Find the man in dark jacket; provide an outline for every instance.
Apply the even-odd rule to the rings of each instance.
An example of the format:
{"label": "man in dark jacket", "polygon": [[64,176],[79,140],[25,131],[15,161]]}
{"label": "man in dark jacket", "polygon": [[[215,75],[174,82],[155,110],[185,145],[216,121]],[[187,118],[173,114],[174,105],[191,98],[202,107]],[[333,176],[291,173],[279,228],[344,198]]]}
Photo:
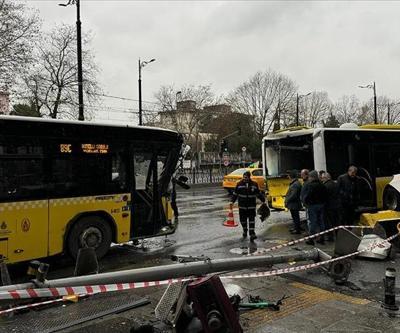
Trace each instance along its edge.
{"label": "man in dark jacket", "polygon": [[[324,206],[326,202],[327,194],[326,189],[319,179],[319,176],[317,171],[314,170],[309,173],[309,181],[303,186],[301,195],[304,205],[307,209],[309,217],[309,231],[310,235],[317,233],[319,228],[319,231],[324,231],[325,229],[324,219],[323,218]],[[325,243],[324,242],[324,238],[320,238],[317,242],[321,244]],[[314,241],[312,240],[305,242],[310,245],[314,245]]]}
{"label": "man in dark jacket", "polygon": [[[327,191],[327,200],[325,205],[324,216],[325,225],[326,229],[329,229],[341,225],[341,206],[339,194],[339,187],[336,181],[331,179],[331,175],[326,171],[322,176],[322,181]],[[328,241],[333,241],[334,237],[333,238],[334,233],[333,232],[328,235]]]}
{"label": "man in dark jacket", "polygon": [[350,166],[347,173],[339,176],[337,181],[339,189],[339,194],[341,202],[343,215],[343,222],[350,225],[354,222],[355,218],[355,211],[359,204],[360,198],[359,182],[359,178],[357,175],[357,168],[354,166]]}
{"label": "man in dark jacket", "polygon": [[302,186],[297,176],[297,171],[294,170],[289,173],[290,184],[287,192],[285,198],[285,206],[290,212],[293,220],[294,228],[290,233],[297,234],[301,234],[300,216],[299,212],[302,208],[300,197]]}
{"label": "man in dark jacket", "polygon": [[[255,234],[255,227],[256,205],[256,198],[258,197],[261,202],[265,203],[265,197],[260,191],[257,184],[250,179],[251,174],[248,170],[243,174],[243,178],[237,185],[232,196],[232,206],[238,197],[239,214],[240,222],[242,226],[243,230],[243,239],[247,238],[247,232],[249,229],[250,240],[253,241],[257,238]],[[248,228],[247,225],[247,220],[248,222]]]}

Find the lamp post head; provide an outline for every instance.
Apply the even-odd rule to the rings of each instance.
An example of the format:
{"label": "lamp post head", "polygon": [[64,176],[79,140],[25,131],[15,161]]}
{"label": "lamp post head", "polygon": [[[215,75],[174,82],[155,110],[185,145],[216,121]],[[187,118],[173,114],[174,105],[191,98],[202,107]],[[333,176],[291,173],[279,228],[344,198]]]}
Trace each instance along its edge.
{"label": "lamp post head", "polygon": [[374,87],[374,86],[370,84],[368,85],[363,86],[359,85],[358,87],[361,88],[366,88],[373,89]]}
{"label": "lamp post head", "polygon": [[67,7],[68,5],[72,5],[76,3],[76,0],[70,0],[65,4],[57,4],[60,6]]}
{"label": "lamp post head", "polygon": [[146,66],[148,64],[155,61],[156,59],[154,58],[148,61],[141,61],[139,57],[139,60],[140,68],[142,68]]}

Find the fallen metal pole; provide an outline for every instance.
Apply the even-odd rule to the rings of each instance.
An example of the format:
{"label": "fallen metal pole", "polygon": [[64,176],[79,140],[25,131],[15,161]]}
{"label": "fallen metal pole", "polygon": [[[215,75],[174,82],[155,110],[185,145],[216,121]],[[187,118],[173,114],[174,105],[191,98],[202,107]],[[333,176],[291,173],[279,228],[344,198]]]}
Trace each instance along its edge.
{"label": "fallen metal pole", "polygon": [[279,255],[252,256],[248,257],[208,260],[200,262],[192,262],[127,270],[75,277],[65,278],[53,280],[48,280],[41,284],[36,283],[36,281],[27,283],[0,287],[0,291],[5,291],[43,287],[65,287],[106,284],[155,281],[192,276],[199,276],[217,272],[230,271],[263,267],[269,265],[295,261],[323,261],[331,257],[317,248],[309,250],[296,252],[291,254]]}

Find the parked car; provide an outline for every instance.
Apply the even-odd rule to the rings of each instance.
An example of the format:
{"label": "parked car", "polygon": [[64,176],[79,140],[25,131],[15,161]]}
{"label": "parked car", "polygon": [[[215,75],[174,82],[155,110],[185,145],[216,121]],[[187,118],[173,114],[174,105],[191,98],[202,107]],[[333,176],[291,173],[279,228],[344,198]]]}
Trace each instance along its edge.
{"label": "parked car", "polygon": [[240,168],[225,176],[224,176],[222,185],[224,189],[225,189],[231,194],[235,188],[237,183],[243,178],[243,173],[248,170],[251,174],[251,179],[258,184],[259,188],[261,191],[265,191],[266,187],[265,179],[263,175],[263,172],[261,168]]}

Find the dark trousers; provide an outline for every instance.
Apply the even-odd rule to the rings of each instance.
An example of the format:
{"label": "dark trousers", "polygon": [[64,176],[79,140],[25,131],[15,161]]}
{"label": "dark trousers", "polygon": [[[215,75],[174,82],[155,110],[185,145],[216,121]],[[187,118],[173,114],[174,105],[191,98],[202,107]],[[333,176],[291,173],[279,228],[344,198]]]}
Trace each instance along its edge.
{"label": "dark trousers", "polygon": [[316,204],[318,205],[312,205],[308,206],[309,222],[309,231],[310,235],[316,234],[319,230],[321,232],[325,230],[324,217],[324,205],[320,204]]}
{"label": "dark trousers", "polygon": [[249,235],[255,235],[255,222],[256,210],[254,209],[248,209],[250,210],[243,209],[239,209],[239,216],[240,222],[242,226],[244,235],[247,235],[247,231],[249,230]]}
{"label": "dark trousers", "polygon": [[176,194],[175,185],[173,185],[173,188],[171,194],[170,200],[171,208],[173,209],[175,218],[178,218],[179,214],[177,205],[176,200]]}
{"label": "dark trousers", "polygon": [[[325,227],[326,229],[330,229],[338,226],[342,224],[341,219],[340,209],[339,207],[337,208],[325,208],[324,213],[324,217]],[[333,232],[328,234],[329,239],[333,239],[333,236],[337,233]]]}
{"label": "dark trousers", "polygon": [[291,215],[293,220],[294,228],[296,231],[300,231],[301,230],[301,226],[299,210],[290,210]]}

